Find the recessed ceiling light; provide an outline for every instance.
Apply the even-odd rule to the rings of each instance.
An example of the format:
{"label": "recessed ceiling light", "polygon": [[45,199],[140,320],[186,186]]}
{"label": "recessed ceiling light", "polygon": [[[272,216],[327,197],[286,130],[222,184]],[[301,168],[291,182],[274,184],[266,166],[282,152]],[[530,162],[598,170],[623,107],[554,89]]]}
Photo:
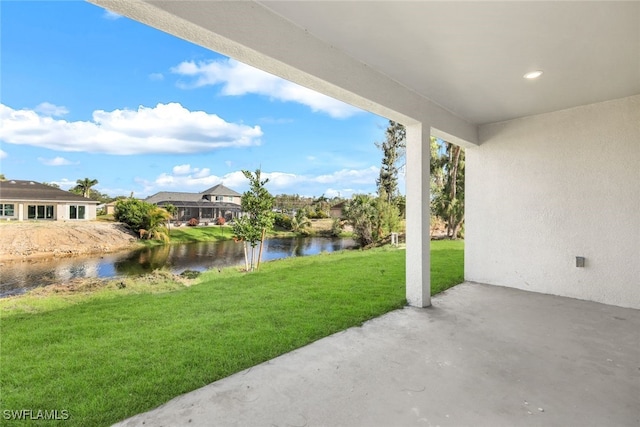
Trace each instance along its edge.
{"label": "recessed ceiling light", "polygon": [[528,72],[522,76],[524,77],[522,78],[529,79],[535,79],[539,77],[543,74],[543,71],[539,70],[535,70],[535,71]]}

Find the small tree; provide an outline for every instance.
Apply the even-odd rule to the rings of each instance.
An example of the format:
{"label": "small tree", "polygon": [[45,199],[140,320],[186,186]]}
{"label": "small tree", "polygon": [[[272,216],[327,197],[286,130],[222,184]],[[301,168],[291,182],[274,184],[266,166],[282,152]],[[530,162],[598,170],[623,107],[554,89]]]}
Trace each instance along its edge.
{"label": "small tree", "polygon": [[[241,171],[250,183],[250,188],[247,192],[243,193],[241,205],[243,211],[243,215],[234,221],[233,230],[235,239],[242,241],[246,245],[250,246],[250,250],[245,246],[245,262],[248,270],[253,271],[259,265],[260,259],[256,254],[258,243],[262,246],[265,232],[272,229],[274,220],[272,210],[274,198],[265,187],[269,179],[261,180],[261,172],[258,168],[255,173],[245,170]],[[248,258],[247,252],[250,252],[250,261]]]}
{"label": "small tree", "polygon": [[354,235],[359,244],[363,247],[369,246],[377,241],[378,235],[377,224],[378,214],[376,206],[376,199],[368,195],[359,194],[353,196],[351,200],[345,204],[344,215],[347,221],[352,225]]}
{"label": "small tree", "polygon": [[165,242],[169,240],[168,230],[166,224],[170,217],[169,212],[162,208],[152,204],[132,198],[122,199],[116,202],[114,213],[114,217],[117,221],[125,223],[136,233],[142,238],[160,240]]}
{"label": "small tree", "polygon": [[311,222],[309,218],[308,218],[304,209],[299,209],[296,213],[291,219],[291,231],[299,233],[305,233],[307,228],[311,226]]}
{"label": "small tree", "polygon": [[129,198],[125,199],[122,199],[116,202],[114,210],[114,220],[127,224],[134,232],[138,233],[140,229],[145,229],[149,212],[153,206],[153,205],[147,203],[133,198]]}
{"label": "small tree", "polygon": [[165,243],[169,241],[169,231],[166,225],[172,215],[166,210],[158,206],[154,206],[148,210],[144,233],[140,232],[141,237],[148,239],[159,240]]}

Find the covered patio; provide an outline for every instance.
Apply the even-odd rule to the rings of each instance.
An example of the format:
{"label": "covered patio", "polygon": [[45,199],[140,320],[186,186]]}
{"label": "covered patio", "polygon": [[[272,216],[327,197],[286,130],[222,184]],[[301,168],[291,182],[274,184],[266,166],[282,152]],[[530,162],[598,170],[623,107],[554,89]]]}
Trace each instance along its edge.
{"label": "covered patio", "polygon": [[633,426],[640,424],[640,311],[632,309],[488,285],[465,283],[434,297],[432,307],[427,309],[405,308],[365,323],[361,328],[352,328],[179,397],[156,409],[119,423],[120,427],[202,426]]}
{"label": "covered patio", "polygon": [[[406,168],[407,225],[406,256],[406,294],[409,307],[203,388],[123,425],[448,425],[637,425],[640,420],[640,356],[639,351],[640,263],[640,2],[304,2],[270,1],[224,2],[131,0],[89,0],[111,10],[352,105],[404,124],[407,131]],[[435,136],[466,148],[465,279],[469,282],[431,300],[429,245],[430,137]]]}
{"label": "covered patio", "polygon": [[589,300],[640,309],[640,271],[638,239],[640,235],[640,167],[640,2],[357,2],[89,0],[98,5],[290,81],[333,98],[406,125],[407,301],[414,307],[430,306],[429,260],[430,140],[432,136],[466,147],[465,232],[465,276],[467,280]]}

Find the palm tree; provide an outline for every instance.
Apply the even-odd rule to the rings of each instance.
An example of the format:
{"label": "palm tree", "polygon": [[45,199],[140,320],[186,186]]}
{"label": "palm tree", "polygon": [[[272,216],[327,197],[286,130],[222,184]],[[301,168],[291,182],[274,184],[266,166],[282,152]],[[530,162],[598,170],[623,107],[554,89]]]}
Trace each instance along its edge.
{"label": "palm tree", "polygon": [[165,242],[169,242],[169,232],[166,226],[172,215],[166,210],[160,207],[154,206],[148,213],[148,223],[146,229],[140,232],[142,238],[158,240]]}
{"label": "palm tree", "polygon": [[291,222],[291,231],[296,232],[303,232],[307,227],[311,226],[311,222],[307,216],[305,210],[301,209],[296,212],[295,216],[292,217]]}
{"label": "palm tree", "polygon": [[74,190],[81,192],[82,196],[89,199],[90,195],[91,187],[96,186],[94,185],[98,184],[98,179],[93,179],[86,178],[82,179],[78,179],[76,182],[77,184]]}
{"label": "palm tree", "polygon": [[168,204],[163,206],[164,210],[165,210],[169,213],[169,217],[167,221],[167,226],[170,233],[171,222],[172,218],[173,220],[178,210],[177,207],[172,204]]}

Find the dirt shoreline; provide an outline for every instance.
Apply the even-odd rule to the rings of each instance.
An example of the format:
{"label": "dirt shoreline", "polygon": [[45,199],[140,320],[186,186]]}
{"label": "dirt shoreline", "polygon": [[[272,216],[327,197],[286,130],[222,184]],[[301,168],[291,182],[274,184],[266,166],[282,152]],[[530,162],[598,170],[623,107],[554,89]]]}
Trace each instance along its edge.
{"label": "dirt shoreline", "polygon": [[92,221],[78,222],[53,221],[49,222],[41,221],[27,222],[0,223],[0,262],[6,262],[57,257],[66,257],[79,255],[107,253],[135,247],[137,241],[136,236],[121,223],[112,223]]}

